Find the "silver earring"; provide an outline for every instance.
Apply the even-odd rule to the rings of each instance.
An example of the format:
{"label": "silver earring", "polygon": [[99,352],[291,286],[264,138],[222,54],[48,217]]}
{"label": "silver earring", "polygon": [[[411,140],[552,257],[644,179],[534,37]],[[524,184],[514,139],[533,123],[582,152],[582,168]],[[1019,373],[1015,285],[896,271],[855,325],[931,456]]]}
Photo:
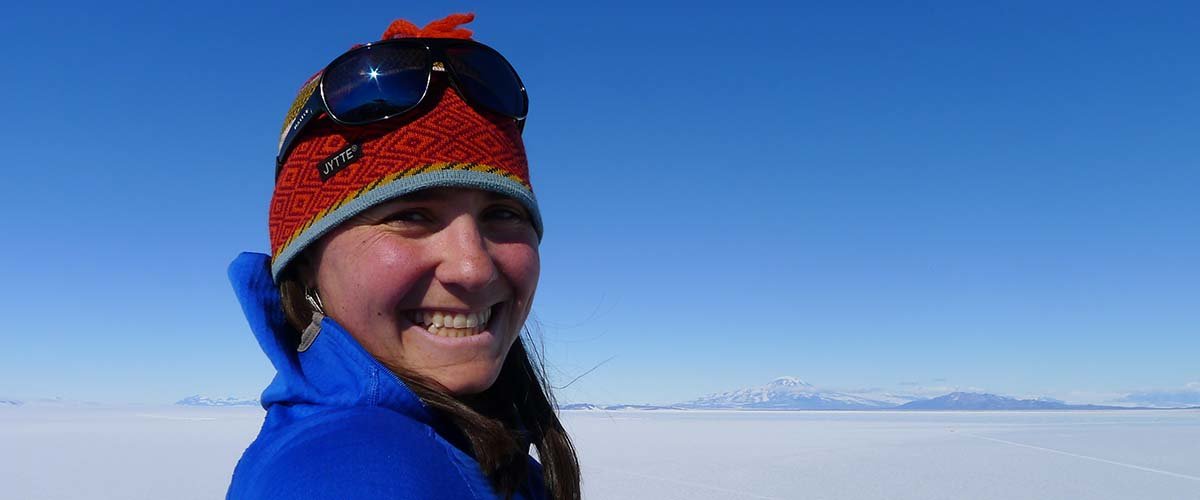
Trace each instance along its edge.
{"label": "silver earring", "polygon": [[305,286],[304,294],[307,301],[312,308],[323,315],[325,314],[323,304],[316,289]]}

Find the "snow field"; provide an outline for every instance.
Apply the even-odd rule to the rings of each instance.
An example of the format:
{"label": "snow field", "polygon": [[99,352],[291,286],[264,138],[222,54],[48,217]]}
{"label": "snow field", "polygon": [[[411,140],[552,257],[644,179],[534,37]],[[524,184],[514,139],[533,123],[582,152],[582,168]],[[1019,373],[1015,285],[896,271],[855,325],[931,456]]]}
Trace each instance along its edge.
{"label": "snow field", "polygon": [[[568,411],[563,418],[576,443],[583,467],[585,499],[812,499],[817,500],[908,499],[1200,499],[1200,411],[858,412],[635,411]],[[0,408],[0,484],[5,484],[4,499],[222,499],[235,463],[260,427],[264,412],[257,408]]]}
{"label": "snow field", "polygon": [[662,499],[805,499],[846,500],[877,499],[1200,499],[1200,411],[1032,412],[574,412],[565,421],[578,446],[585,477],[585,499],[649,498]]}

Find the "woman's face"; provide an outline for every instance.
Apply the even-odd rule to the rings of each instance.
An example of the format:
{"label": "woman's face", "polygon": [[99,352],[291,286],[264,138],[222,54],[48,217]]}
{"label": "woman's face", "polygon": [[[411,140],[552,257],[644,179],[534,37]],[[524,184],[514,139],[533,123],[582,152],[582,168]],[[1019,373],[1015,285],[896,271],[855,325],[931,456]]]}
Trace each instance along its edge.
{"label": "woman's face", "polygon": [[436,380],[456,395],[479,393],[492,385],[529,312],[540,271],[537,235],[525,208],[516,200],[486,191],[472,189],[438,188],[423,190],[376,206],[337,227],[313,246],[309,268],[327,314],[344,327],[372,355],[387,366],[401,367]]}

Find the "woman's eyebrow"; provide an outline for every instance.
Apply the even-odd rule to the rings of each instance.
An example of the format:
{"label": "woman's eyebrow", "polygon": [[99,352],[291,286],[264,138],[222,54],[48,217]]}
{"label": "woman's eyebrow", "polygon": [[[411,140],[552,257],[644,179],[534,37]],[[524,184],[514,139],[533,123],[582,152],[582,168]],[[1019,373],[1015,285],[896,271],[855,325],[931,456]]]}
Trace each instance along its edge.
{"label": "woman's eyebrow", "polygon": [[488,201],[505,201],[503,200],[517,201],[512,197],[504,194],[491,191],[485,191],[484,193]]}
{"label": "woman's eyebrow", "polygon": [[424,202],[444,198],[446,195],[438,189],[424,189],[403,195],[391,201],[400,202]]}
{"label": "woman's eyebrow", "polygon": [[[431,189],[424,189],[403,195],[392,200],[391,203],[401,204],[406,203],[417,203],[443,201],[450,195],[442,188],[433,188]],[[480,191],[486,201],[516,201],[513,197],[500,193],[488,191]]]}

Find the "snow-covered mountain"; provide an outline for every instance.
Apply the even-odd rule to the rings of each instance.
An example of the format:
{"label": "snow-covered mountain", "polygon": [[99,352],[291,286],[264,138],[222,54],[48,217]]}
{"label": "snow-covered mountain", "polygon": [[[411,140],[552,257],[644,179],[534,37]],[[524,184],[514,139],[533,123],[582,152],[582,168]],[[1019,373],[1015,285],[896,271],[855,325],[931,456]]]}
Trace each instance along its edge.
{"label": "snow-covered mountain", "polygon": [[[92,401],[83,401],[67,399],[60,396],[51,398],[43,397],[31,398],[22,400],[8,399],[5,401],[0,401],[0,407],[7,406],[9,407],[18,406],[29,408],[60,408],[64,409],[73,408],[96,408],[108,406],[106,404]],[[10,403],[6,405],[5,402]]]}
{"label": "snow-covered mountain", "polygon": [[640,410],[679,410],[685,409],[677,406],[648,405],[646,404],[618,404],[602,406],[590,403],[570,403],[559,407],[558,410],[579,411],[617,411]]}
{"label": "snow-covered mountain", "polygon": [[207,396],[197,395],[193,395],[176,402],[175,405],[201,407],[218,407],[241,406],[259,406],[259,401],[255,399],[248,399],[232,397],[218,398],[212,398]]}
{"label": "snow-covered mountain", "polygon": [[603,409],[601,407],[594,404],[588,403],[570,403],[558,407],[559,410],[590,411],[594,411]]}
{"label": "snow-covered mountain", "polygon": [[876,409],[893,407],[900,402],[876,399],[853,394],[822,390],[796,377],[784,376],[776,379],[765,385],[709,395],[676,405],[683,408],[704,409],[774,409],[827,410]]}
{"label": "snow-covered mountain", "polygon": [[620,404],[616,405],[610,405],[603,408],[605,410],[676,410],[685,409],[678,406],[664,406],[658,405],[636,404]]}
{"label": "snow-covered mountain", "polygon": [[1145,390],[1130,393],[1113,401],[1117,403],[1132,403],[1141,406],[1164,408],[1194,407],[1200,402],[1200,382],[1190,384],[1186,387],[1181,389],[1159,390]]}
{"label": "snow-covered mountain", "polygon": [[1122,409],[1119,407],[1088,405],[1074,405],[1050,398],[1028,399],[1018,399],[1010,397],[984,393],[955,392],[939,397],[911,402],[898,406],[896,410],[1032,410],[1055,409]]}

